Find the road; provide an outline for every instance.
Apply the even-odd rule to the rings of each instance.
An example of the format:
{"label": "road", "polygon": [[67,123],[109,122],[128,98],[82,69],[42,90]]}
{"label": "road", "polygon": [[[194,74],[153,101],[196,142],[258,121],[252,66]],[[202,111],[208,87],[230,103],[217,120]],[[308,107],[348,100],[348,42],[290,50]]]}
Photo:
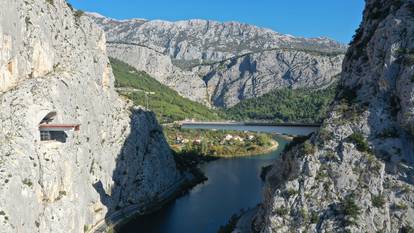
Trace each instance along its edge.
{"label": "road", "polygon": [[289,123],[274,123],[252,122],[193,122],[184,121],[178,123],[184,129],[200,129],[223,130],[250,131],[257,132],[275,133],[279,134],[288,135],[302,136],[306,136],[318,130],[320,126],[319,124],[311,124]]}

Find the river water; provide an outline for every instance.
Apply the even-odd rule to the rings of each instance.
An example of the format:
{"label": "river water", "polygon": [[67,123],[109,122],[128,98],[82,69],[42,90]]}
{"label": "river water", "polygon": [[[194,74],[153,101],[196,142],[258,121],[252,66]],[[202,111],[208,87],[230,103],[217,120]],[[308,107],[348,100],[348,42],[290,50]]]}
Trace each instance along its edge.
{"label": "river water", "polygon": [[288,141],[282,138],[276,138],[279,144],[279,146],[277,150],[269,154],[259,156],[225,159],[221,159],[204,164],[200,167],[208,178],[208,181],[195,187],[186,195],[181,197],[158,212],[146,216],[140,217],[130,222],[117,231],[120,233],[216,233],[220,226],[226,224],[231,216],[243,209],[247,209],[256,206],[262,200],[262,191],[263,183],[260,178],[261,168],[272,163],[284,148]]}

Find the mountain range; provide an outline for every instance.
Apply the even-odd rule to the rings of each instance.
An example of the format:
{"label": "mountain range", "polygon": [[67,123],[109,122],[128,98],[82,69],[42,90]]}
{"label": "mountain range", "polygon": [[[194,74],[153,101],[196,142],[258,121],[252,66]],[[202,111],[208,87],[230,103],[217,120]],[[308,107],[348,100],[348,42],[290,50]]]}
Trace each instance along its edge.
{"label": "mountain range", "polygon": [[271,30],[237,22],[229,22],[223,23],[205,20],[192,20],[172,22],[157,20],[148,21],[142,19],[120,20],[111,19],[95,13],[86,14],[95,21],[105,31],[107,39],[108,55],[127,63],[140,71],[146,72],[160,82],[179,92],[183,96],[211,107],[231,107],[243,100],[261,96],[275,89],[288,88],[301,88],[318,89],[327,87],[336,80],[335,76],[341,72],[341,66],[347,46],[326,38],[303,38],[280,34]]}

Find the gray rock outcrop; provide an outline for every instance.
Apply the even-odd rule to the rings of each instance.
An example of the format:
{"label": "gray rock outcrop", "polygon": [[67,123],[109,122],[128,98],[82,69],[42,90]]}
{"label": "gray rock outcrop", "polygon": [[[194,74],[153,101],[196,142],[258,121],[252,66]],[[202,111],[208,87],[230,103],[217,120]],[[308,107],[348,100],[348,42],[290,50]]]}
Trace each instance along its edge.
{"label": "gray rock outcrop", "polygon": [[[0,95],[0,233],[24,232],[43,232],[63,233],[70,232],[85,232],[98,223],[111,220],[113,214],[130,206],[147,206],[165,198],[178,188],[184,177],[177,169],[172,155],[153,113],[137,108],[131,108],[132,104],[120,98],[113,88],[114,77],[106,54],[106,42],[104,33],[88,18],[70,8],[64,0],[0,0]],[[80,131],[60,132],[60,139],[52,141],[41,141],[39,123],[48,115],[55,115],[51,124],[80,124]]]}
{"label": "gray rock outcrop", "polygon": [[414,78],[414,1],[367,0],[363,21],[354,38],[345,58],[341,80],[341,87],[331,111],[318,133],[305,142],[291,148],[276,162],[267,177],[264,199],[255,221],[255,227],[258,232],[356,232],[414,232],[414,226]]}
{"label": "gray rock outcrop", "polygon": [[108,51],[109,55],[125,62],[140,70],[145,71],[162,83],[176,90],[182,95],[196,101],[218,107],[229,107],[237,104],[240,100],[260,96],[274,89],[287,87],[296,88],[302,87],[315,88],[323,88],[334,81],[334,76],[341,72],[341,66],[346,46],[326,38],[319,38],[309,39],[283,35],[274,31],[236,22],[221,23],[213,21],[199,20],[194,20],[171,22],[157,20],[149,21],[140,19],[124,20],[115,20],[93,13],[87,14],[104,29],[108,38]]}

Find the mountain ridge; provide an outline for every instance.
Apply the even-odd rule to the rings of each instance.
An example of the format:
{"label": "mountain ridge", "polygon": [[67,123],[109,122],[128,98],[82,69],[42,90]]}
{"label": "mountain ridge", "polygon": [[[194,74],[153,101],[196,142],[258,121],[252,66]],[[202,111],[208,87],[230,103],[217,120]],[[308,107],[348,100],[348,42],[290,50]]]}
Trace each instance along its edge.
{"label": "mountain ridge", "polygon": [[341,70],[341,65],[346,46],[323,37],[310,39],[288,36],[266,29],[251,25],[233,22],[227,23],[203,20],[192,20],[175,22],[161,21],[121,21],[89,15],[92,19],[106,31],[108,43],[108,51],[111,56],[129,64],[138,70],[145,71],[162,83],[176,90],[183,96],[213,107],[230,107],[236,104],[241,100],[260,96],[274,89],[290,87],[294,88],[327,86]]}

